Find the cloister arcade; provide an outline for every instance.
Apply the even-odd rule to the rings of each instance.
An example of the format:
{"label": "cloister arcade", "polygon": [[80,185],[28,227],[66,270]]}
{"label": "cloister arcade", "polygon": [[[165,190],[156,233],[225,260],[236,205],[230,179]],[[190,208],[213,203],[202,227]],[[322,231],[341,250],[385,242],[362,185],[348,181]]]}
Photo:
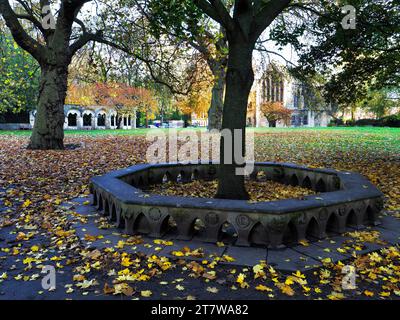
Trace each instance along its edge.
{"label": "cloister arcade", "polygon": [[[116,110],[104,107],[84,107],[72,105],[65,105],[64,110],[65,116],[64,129],[69,130],[80,130],[113,129],[136,129],[136,113],[119,115]],[[36,111],[30,112],[30,121],[32,127],[35,120]]]}

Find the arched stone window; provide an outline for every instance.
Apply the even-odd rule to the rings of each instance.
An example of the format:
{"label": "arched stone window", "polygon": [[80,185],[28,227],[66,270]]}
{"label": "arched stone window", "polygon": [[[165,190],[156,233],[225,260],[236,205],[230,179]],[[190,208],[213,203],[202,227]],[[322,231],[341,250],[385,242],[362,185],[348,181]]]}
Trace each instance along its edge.
{"label": "arched stone window", "polygon": [[75,113],[70,113],[68,116],[68,126],[71,127],[77,127],[77,114]]}
{"label": "arched stone window", "polygon": [[127,119],[124,115],[123,120],[124,126],[127,126]]}
{"label": "arched stone window", "polygon": [[83,117],[83,126],[92,126],[92,114],[84,114]]}
{"label": "arched stone window", "polygon": [[285,85],[284,86],[284,81],[283,76],[280,72],[272,70],[273,71],[267,71],[264,77],[262,89],[264,94],[262,94],[264,101],[269,102],[283,102]]}
{"label": "arched stone window", "polygon": [[306,125],[304,126],[308,125],[308,115],[307,114],[303,116],[303,125]]}
{"label": "arched stone window", "polygon": [[128,126],[131,126],[131,121],[132,123],[131,119],[131,115],[129,115],[128,120]]}
{"label": "arched stone window", "polygon": [[115,115],[112,115],[111,118],[111,126],[115,126]]}
{"label": "arched stone window", "polygon": [[106,115],[103,113],[99,113],[97,117],[97,126],[102,127],[104,127],[106,124]]}

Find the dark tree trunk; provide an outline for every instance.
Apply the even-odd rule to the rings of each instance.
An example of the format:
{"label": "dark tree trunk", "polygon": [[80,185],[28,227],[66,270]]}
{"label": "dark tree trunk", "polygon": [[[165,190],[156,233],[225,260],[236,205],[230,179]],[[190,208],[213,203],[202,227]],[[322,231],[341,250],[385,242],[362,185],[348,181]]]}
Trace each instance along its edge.
{"label": "dark tree trunk", "polygon": [[64,149],[63,138],[64,140],[64,132],[63,128],[65,119],[64,114],[64,106],[67,90],[68,64],[61,63],[56,65],[46,64],[42,64],[38,104],[34,127],[33,130],[28,148],[30,149],[41,150],[54,149],[59,150]]}
{"label": "dark tree trunk", "polygon": [[221,65],[216,68],[212,68],[213,73],[214,77],[214,84],[212,89],[211,104],[208,113],[208,120],[209,118],[208,127],[209,131],[214,129],[221,130],[222,125],[222,121],[224,98],[224,92],[226,80],[225,66]]}
{"label": "dark tree trunk", "polygon": [[[245,153],[245,132],[247,112],[248,99],[252,85],[254,81],[254,74],[252,66],[252,53],[255,46],[237,37],[234,36],[229,38],[229,51],[228,66],[226,80],[226,89],[223,115],[222,130],[227,129],[231,131],[232,136],[233,146],[231,146],[233,163],[228,165],[224,156],[225,141],[222,137],[221,142],[221,148],[219,182],[216,198],[246,200],[249,196],[245,188],[243,175],[237,175],[236,168],[245,167],[236,160],[233,154],[235,146],[242,146],[241,152],[244,157]],[[241,141],[236,141],[234,133],[235,128],[242,130]]]}

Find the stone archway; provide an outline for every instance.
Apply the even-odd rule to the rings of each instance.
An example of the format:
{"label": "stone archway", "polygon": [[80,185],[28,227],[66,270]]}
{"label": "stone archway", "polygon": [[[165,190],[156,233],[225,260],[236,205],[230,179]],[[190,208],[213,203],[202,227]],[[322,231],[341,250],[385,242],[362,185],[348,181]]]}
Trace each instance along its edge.
{"label": "stone archway", "polygon": [[92,121],[93,115],[90,113],[84,113],[83,118],[83,126],[86,127],[92,127]]}
{"label": "stone archway", "polygon": [[100,112],[99,114],[98,112],[97,119],[97,124],[96,122],[97,127],[106,127],[106,114],[104,112]]}
{"label": "stone archway", "polygon": [[67,117],[67,123],[68,127],[76,127],[78,126],[77,115],[76,113],[69,113]]}

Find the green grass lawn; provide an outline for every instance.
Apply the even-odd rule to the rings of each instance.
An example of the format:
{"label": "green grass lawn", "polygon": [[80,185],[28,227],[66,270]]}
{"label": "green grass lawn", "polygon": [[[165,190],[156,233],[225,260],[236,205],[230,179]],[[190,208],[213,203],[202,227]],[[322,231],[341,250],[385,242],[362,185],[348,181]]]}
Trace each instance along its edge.
{"label": "green grass lawn", "polygon": [[[283,134],[287,133],[291,134],[295,133],[316,135],[320,134],[325,137],[331,133],[334,137],[332,139],[334,144],[342,144],[345,142],[352,144],[362,144],[364,148],[376,147],[384,149],[396,149],[400,151],[400,128],[361,127],[317,127],[315,128],[247,128],[258,134]],[[131,130],[68,130],[64,132],[68,136],[84,135],[87,136],[104,136],[115,135],[123,136],[144,135],[151,130],[161,130],[167,133],[168,129],[135,129]],[[27,130],[3,131],[0,130],[0,136],[30,136],[31,131]],[[318,139],[314,139],[303,143],[310,144],[315,147],[322,142]],[[204,128],[199,128],[194,130],[204,131]],[[338,136],[344,139],[337,139]],[[322,143],[326,144],[326,140]]]}
{"label": "green grass lawn", "polygon": [[[252,130],[257,133],[291,132],[296,131],[332,131],[336,133],[341,132],[346,133],[369,134],[395,136],[400,134],[400,128],[362,127],[323,127],[307,128],[301,127],[303,128],[248,128],[248,130]],[[121,130],[66,130],[64,134],[68,135],[140,135],[144,135],[149,131],[154,129],[146,129]],[[0,135],[20,135],[24,136],[32,134],[30,130],[15,130],[11,131],[7,130],[0,130]],[[203,128],[197,128],[194,130],[206,130]],[[166,131],[169,129],[156,129],[160,130]]]}

